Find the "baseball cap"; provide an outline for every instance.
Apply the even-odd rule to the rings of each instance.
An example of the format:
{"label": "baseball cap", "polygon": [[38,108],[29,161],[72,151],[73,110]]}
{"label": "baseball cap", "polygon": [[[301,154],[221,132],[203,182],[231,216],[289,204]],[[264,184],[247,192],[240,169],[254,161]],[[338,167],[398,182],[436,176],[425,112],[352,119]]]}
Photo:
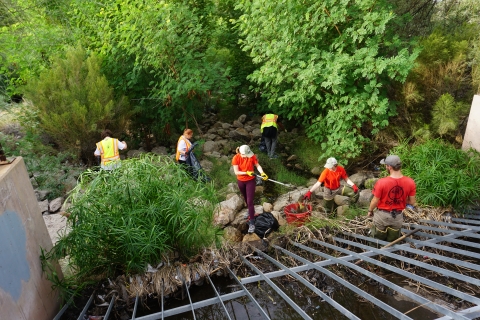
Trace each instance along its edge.
{"label": "baseball cap", "polygon": [[324,167],[330,169],[332,169],[336,164],[337,166],[337,160],[335,158],[331,157],[332,158],[328,158]]}
{"label": "baseball cap", "polygon": [[395,167],[401,165],[401,161],[399,157],[396,155],[390,155],[380,161],[380,164],[384,164],[389,165],[393,167]]}
{"label": "baseball cap", "polygon": [[249,146],[247,145],[242,145],[241,147],[240,145],[239,152],[240,154],[245,156],[249,158],[253,156],[254,154],[251,150]]}

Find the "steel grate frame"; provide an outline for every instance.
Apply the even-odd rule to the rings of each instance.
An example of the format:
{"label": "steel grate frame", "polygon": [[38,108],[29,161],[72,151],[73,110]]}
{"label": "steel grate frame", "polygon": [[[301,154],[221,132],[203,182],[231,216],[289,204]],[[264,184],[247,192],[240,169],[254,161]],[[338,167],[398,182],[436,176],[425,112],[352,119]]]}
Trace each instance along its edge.
{"label": "steel grate frame", "polygon": [[[192,303],[189,291],[189,284],[184,283],[188,298],[188,304],[180,307],[164,310],[164,297],[162,291],[161,302],[161,311],[140,317],[136,316],[139,297],[135,298],[135,306],[130,319],[152,320],[166,318],[184,313],[191,313],[194,320],[199,318],[195,310],[209,306],[216,305],[220,306],[225,319],[236,319],[235,314],[231,314],[224,303],[241,298],[249,299],[264,320],[272,318],[248,289],[246,285],[256,282],[264,283],[275,292],[303,319],[312,319],[311,315],[300,307],[291,297],[271,280],[288,275],[317,296],[348,319],[362,319],[308,281],[299,273],[310,270],[316,270],[341,286],[368,301],[393,317],[400,319],[411,319],[409,316],[382,301],[355,285],[328,270],[327,266],[340,265],[377,282],[416,303],[420,306],[425,306],[441,316],[436,320],[459,319],[474,319],[480,317],[480,299],[468,293],[450,287],[376,259],[380,255],[412,265],[437,274],[452,278],[470,285],[480,286],[480,279],[449,269],[403,256],[399,252],[406,252],[412,255],[423,256],[455,266],[460,270],[471,270],[471,272],[480,272],[480,254],[468,248],[476,249],[480,246],[476,242],[480,237],[480,213],[472,212],[462,218],[451,218],[452,223],[426,220],[420,220],[418,224],[403,224],[410,229],[402,229],[403,233],[413,229],[421,229],[414,237],[408,238],[403,242],[384,249],[379,249],[361,243],[374,240],[362,235],[344,232],[345,238],[332,237],[334,244],[314,239],[308,245],[290,241],[291,245],[323,259],[322,261],[310,261],[286,249],[276,246],[272,246],[277,252],[296,260],[302,264],[295,267],[288,268],[274,257],[256,249],[256,254],[279,269],[265,274],[244,257],[240,256],[244,266],[249,268],[255,275],[238,279],[232,270],[226,270],[238,285],[239,290],[228,294],[220,294],[216,289],[213,278],[206,277],[216,296]],[[431,300],[397,285],[364,268],[365,263],[390,271],[395,274],[470,303],[473,307],[455,311],[448,308],[444,304]],[[102,320],[109,320],[115,301],[115,297],[113,297]],[[77,319],[83,319],[93,300],[93,294]],[[66,304],[53,320],[59,320],[70,304]],[[442,256],[427,249],[441,250],[454,257]],[[336,253],[335,256],[318,250],[321,246]],[[381,246],[389,243],[374,239]],[[357,266],[359,260],[363,260],[364,264]],[[349,248],[356,248],[359,252],[354,252]],[[462,250],[454,246],[463,246]]]}

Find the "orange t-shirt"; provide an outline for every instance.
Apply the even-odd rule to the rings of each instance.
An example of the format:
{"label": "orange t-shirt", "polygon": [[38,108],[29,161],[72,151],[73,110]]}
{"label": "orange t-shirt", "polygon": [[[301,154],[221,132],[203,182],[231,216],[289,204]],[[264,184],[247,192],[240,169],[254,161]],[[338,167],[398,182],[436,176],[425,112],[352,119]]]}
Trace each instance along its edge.
{"label": "orange t-shirt", "polygon": [[[254,167],[258,164],[258,161],[255,155],[249,158],[245,157],[244,159],[240,154],[237,154],[233,157],[232,162],[232,166],[234,165],[238,165],[238,170],[246,172],[247,171],[254,171]],[[254,177],[256,176],[241,175],[237,175],[237,179],[241,181],[248,181],[256,178]]]}
{"label": "orange t-shirt", "polygon": [[331,171],[330,169],[326,168],[321,174],[318,180],[319,182],[323,182],[325,186],[326,187],[332,190],[334,190],[340,187],[340,179],[347,179],[348,177],[346,172],[344,168],[338,165],[336,169],[336,171]]}

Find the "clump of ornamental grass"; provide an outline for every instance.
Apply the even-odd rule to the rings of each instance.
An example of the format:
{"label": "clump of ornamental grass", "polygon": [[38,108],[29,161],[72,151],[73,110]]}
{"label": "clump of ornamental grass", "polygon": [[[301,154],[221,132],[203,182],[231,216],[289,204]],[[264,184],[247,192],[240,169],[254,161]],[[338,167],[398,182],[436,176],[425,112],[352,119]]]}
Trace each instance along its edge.
{"label": "clump of ornamental grass", "polygon": [[[130,274],[145,271],[148,264],[156,265],[175,255],[185,258],[195,255],[206,247],[212,247],[217,242],[218,230],[212,225],[214,207],[217,203],[215,191],[212,184],[193,181],[184,170],[169,158],[151,155],[123,161],[120,167],[111,172],[102,170],[98,171],[87,170],[80,176],[78,184],[69,197],[72,205],[68,210],[70,214],[68,221],[69,233],[61,237],[51,251],[42,253],[44,269],[50,268],[50,279],[63,288],[80,288],[89,283],[121,274]],[[51,262],[66,259],[72,272],[62,280],[56,278]]]}
{"label": "clump of ornamental grass", "polygon": [[415,180],[417,188],[417,201],[425,205],[446,207],[451,206],[460,211],[464,211],[468,205],[472,204],[480,198],[480,153],[472,149],[467,152],[456,148],[452,145],[438,140],[430,140],[425,143],[417,145],[409,146],[405,143],[393,149],[390,153],[399,155],[402,160],[402,173],[413,178]]}

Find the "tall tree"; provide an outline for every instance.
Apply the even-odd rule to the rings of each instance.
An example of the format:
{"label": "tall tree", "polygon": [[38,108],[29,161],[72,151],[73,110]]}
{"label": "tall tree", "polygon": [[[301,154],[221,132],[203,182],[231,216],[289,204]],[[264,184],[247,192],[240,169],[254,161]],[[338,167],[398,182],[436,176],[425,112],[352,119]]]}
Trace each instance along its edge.
{"label": "tall tree", "polygon": [[20,93],[20,87],[25,84],[32,78],[36,77],[40,72],[49,66],[51,56],[63,51],[65,45],[71,44],[71,39],[69,29],[51,21],[45,9],[40,1],[18,0],[0,0],[0,93],[10,95],[16,93]]}
{"label": "tall tree", "polygon": [[130,1],[109,1],[101,3],[95,2],[73,1],[72,20],[80,29],[84,44],[94,51],[100,52],[104,58],[104,68],[116,89],[127,94],[134,101],[137,114],[138,126],[148,127],[157,137],[169,126],[175,126],[179,129],[191,124],[186,121],[201,113],[207,99],[220,94],[227,98],[235,83],[229,76],[229,70],[224,53],[212,39],[211,31],[213,27],[209,21],[211,9],[209,1],[189,1],[185,0],[149,2],[140,0]]}
{"label": "tall tree", "polygon": [[322,153],[339,154],[346,158],[356,157],[362,151],[362,143],[368,141],[369,135],[388,125],[388,117],[395,113],[395,109],[387,97],[386,86],[390,81],[404,82],[417,54],[410,52],[406,43],[387,28],[395,16],[385,0],[347,0],[303,1],[243,0],[236,7],[244,12],[237,22],[243,36],[242,45],[259,67],[250,75],[250,79],[256,83],[275,111],[289,119],[299,119],[305,126],[309,137],[321,143]]}
{"label": "tall tree", "polygon": [[88,56],[82,48],[72,48],[68,50],[65,58],[56,58],[53,63],[51,69],[43,71],[37,81],[32,81],[27,88],[27,98],[31,99],[37,107],[41,128],[52,137],[54,142],[62,149],[72,152],[87,162],[92,159],[95,148],[95,144],[100,138],[100,132],[106,128],[118,133],[126,130],[128,119],[128,106],[124,98],[114,99],[113,91],[105,77],[100,71],[101,59],[95,54]]}

